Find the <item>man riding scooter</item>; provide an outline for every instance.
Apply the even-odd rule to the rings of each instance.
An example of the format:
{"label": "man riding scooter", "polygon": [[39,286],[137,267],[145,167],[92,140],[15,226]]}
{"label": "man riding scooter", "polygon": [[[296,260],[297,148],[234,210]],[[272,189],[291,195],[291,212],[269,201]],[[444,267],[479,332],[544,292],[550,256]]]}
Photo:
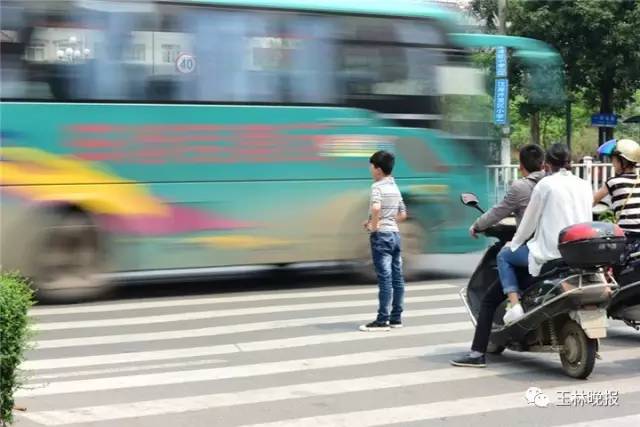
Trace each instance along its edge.
{"label": "man riding scooter", "polygon": [[543,265],[547,262],[562,258],[558,246],[558,236],[563,229],[572,225],[590,221],[592,217],[592,192],[588,183],[570,172],[571,155],[567,146],[563,144],[554,144],[546,153],[546,164],[549,174],[533,191],[529,205],[526,210],[522,221],[510,245],[506,246],[497,256],[498,270],[504,293],[507,295],[511,306],[504,316],[505,324],[515,322],[525,315],[519,300],[520,289],[517,278],[516,267],[528,267],[529,273],[535,277],[539,275]]}
{"label": "man riding scooter", "polygon": [[[515,215],[517,225],[521,221],[531,196],[534,186],[546,175],[543,169],[544,163],[544,151],[539,146],[531,144],[524,147],[520,150],[519,156],[520,164],[519,168],[523,177],[512,184],[508,190],[503,200],[489,211],[476,220],[470,229],[471,236],[476,237],[476,233],[485,230],[511,215]],[[485,355],[489,340],[494,313],[504,299],[502,288],[498,282],[487,291],[482,301],[474,337],[470,353],[450,362],[456,366],[465,366],[482,367],[486,366]]]}
{"label": "man riding scooter", "polygon": [[[497,266],[502,290],[507,296],[511,304],[504,317],[505,324],[516,322],[525,315],[519,300],[520,288],[516,269],[527,267],[531,276],[538,276],[545,262],[561,258],[558,246],[558,237],[562,229],[571,225],[591,221],[592,190],[587,182],[575,176],[569,171],[571,158],[569,149],[563,144],[554,144],[547,152],[545,157],[547,170],[550,174],[540,181],[532,191],[531,198],[511,244],[505,246],[497,255]],[[456,366],[486,367],[484,354],[477,350],[472,350],[470,354],[450,362]],[[483,328],[489,327],[489,336],[493,312],[487,318]],[[497,301],[498,295],[494,290],[491,294]],[[497,307],[504,298],[502,295]]]}

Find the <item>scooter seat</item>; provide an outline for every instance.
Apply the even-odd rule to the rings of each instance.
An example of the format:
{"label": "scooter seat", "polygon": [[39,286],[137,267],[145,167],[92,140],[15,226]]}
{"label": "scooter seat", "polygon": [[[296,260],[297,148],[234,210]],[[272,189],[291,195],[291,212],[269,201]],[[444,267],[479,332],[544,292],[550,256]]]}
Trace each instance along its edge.
{"label": "scooter seat", "polygon": [[520,269],[521,274],[527,279],[521,282],[525,285],[520,288],[524,290],[531,288],[530,287],[534,284],[541,281],[546,276],[556,274],[558,270],[562,270],[570,268],[562,259],[557,259],[548,262],[544,264],[539,275],[539,276],[534,277],[528,274],[527,268]]}
{"label": "scooter seat", "polygon": [[539,277],[551,274],[560,269],[566,269],[570,267],[565,263],[563,259],[556,259],[548,262],[543,265]]}

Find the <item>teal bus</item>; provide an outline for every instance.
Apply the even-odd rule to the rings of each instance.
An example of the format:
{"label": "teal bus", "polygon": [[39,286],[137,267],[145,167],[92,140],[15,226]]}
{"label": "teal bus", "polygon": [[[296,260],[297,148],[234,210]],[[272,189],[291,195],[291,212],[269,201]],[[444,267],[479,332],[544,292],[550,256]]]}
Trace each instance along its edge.
{"label": "teal bus", "polygon": [[479,249],[480,244],[466,235],[474,214],[460,206],[458,193],[471,190],[486,199],[485,165],[494,132],[486,74],[472,64],[471,49],[505,45],[534,64],[557,56],[543,44],[532,40],[462,33],[455,13],[413,1],[195,0],[165,1],[56,0],[2,1],[1,44],[2,74],[0,124],[1,269],[16,270],[32,278],[42,297],[83,298],[105,291],[112,280],[142,280],[210,274],[225,268],[323,262],[351,263],[369,259],[368,239],[361,225],[367,214],[369,189],[368,157],[380,148],[394,152],[397,159],[394,174],[407,203],[410,217],[402,231],[408,274],[415,270],[419,253],[463,253]]}

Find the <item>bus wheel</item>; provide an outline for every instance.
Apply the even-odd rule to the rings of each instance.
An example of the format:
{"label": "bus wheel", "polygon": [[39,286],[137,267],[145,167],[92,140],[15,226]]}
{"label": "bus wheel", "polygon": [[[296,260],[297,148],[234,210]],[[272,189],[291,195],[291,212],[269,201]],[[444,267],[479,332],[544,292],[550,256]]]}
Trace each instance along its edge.
{"label": "bus wheel", "polygon": [[34,286],[38,300],[42,302],[69,302],[95,298],[105,293],[108,289],[105,283],[97,275],[103,270],[104,254],[98,228],[89,215],[81,211],[55,211],[45,213],[43,224],[36,239],[35,252],[33,256],[34,264],[32,269]]}
{"label": "bus wheel", "polygon": [[403,272],[406,280],[415,280],[419,279],[424,270],[422,262],[422,257],[425,238],[425,234],[423,228],[417,223],[413,221],[408,221],[400,225],[403,263]]}
{"label": "bus wheel", "polygon": [[[403,267],[403,275],[405,280],[416,280],[420,278],[420,275],[423,271],[421,260],[423,241],[424,243],[424,233],[422,228],[419,224],[410,221],[400,224]],[[368,283],[377,282],[377,278],[371,256],[371,252],[368,239],[367,240],[367,246],[361,252],[366,253],[358,264],[357,270],[357,274],[360,279]]]}

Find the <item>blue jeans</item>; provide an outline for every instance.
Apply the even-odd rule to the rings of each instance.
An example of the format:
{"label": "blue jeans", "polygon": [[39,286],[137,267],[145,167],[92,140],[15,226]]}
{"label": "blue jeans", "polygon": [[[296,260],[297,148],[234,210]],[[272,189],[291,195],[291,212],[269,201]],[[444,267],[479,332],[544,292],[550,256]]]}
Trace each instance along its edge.
{"label": "blue jeans", "polygon": [[404,289],[404,283],[402,271],[401,244],[399,232],[373,232],[370,236],[373,263],[377,274],[379,290],[379,304],[377,320],[381,322],[394,321],[401,321],[401,315],[403,311]]}
{"label": "blue jeans", "polygon": [[518,282],[515,267],[528,267],[528,260],[529,250],[526,245],[522,245],[514,252],[507,246],[503,247],[497,256],[497,264],[500,281],[501,282],[504,294],[513,293],[519,293],[520,288]]}

